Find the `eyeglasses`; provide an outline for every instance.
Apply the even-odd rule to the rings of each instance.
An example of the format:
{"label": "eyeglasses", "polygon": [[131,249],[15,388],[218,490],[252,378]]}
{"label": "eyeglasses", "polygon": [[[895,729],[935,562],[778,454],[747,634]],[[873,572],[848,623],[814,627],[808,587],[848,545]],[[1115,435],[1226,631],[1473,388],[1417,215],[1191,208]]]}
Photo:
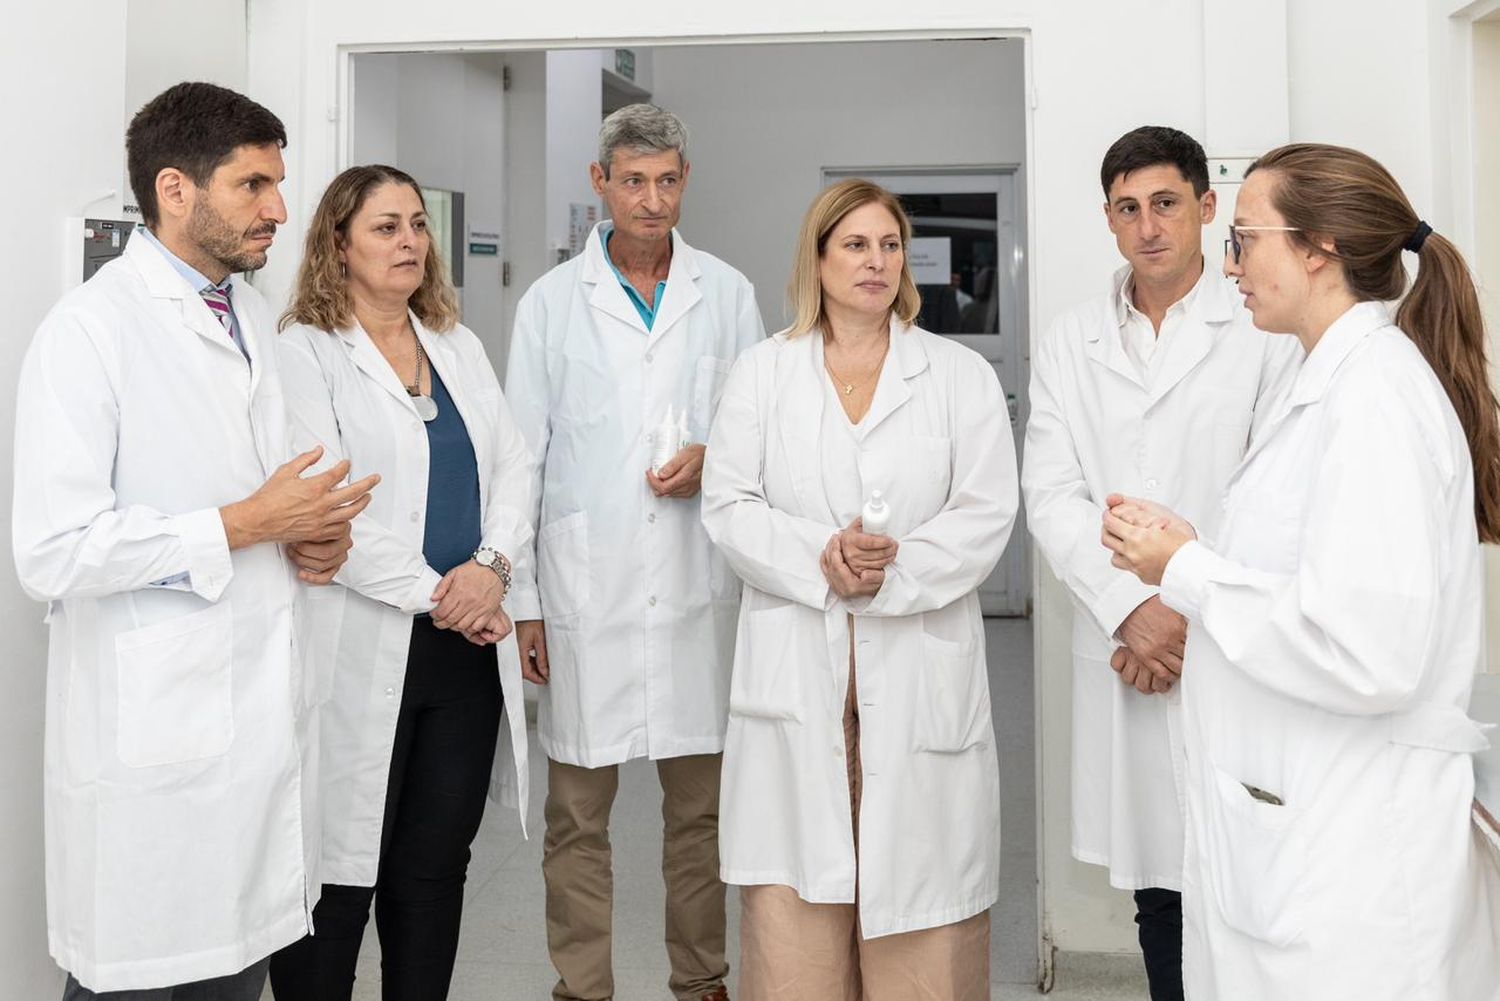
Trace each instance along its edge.
{"label": "eyeglasses", "polygon": [[1238,226],[1230,223],[1229,228],[1230,237],[1225,242],[1224,250],[1226,255],[1232,254],[1235,265],[1239,265],[1244,251],[1244,244],[1238,235],[1242,232],[1263,231],[1294,232],[1302,232],[1301,228],[1297,227],[1277,226]]}

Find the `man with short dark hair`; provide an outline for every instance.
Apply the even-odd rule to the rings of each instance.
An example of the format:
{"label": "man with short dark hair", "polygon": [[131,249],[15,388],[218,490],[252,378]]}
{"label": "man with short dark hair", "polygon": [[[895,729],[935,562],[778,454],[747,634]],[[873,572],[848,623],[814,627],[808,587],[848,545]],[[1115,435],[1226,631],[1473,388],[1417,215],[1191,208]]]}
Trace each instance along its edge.
{"label": "man with short dark hair", "polygon": [[349,463],[303,478],[322,450],[287,461],[289,449],[267,305],[236,273],[261,268],[285,210],[279,191],[285,130],[273,114],[242,95],[208,84],[185,82],[159,95],[138,112],[126,133],[130,178],[148,227],[134,234],[122,255],[60,301],[39,327],[23,364],[18,392],[13,542],[20,582],[29,594],[50,604],[45,763],[49,951],[69,975],[63,998],[148,1001],[257,1001],[272,951],[305,935],[317,893],[313,680],[302,659],[300,562],[324,567],[301,571],[303,583],[327,583],[348,552],[350,520],[362,510],[377,476],[340,488]]}
{"label": "man with short dark hair", "polygon": [[1111,292],[1062,314],[1035,347],[1022,479],[1030,527],[1044,555],[1073,598],[1073,856],[1109,868],[1112,885],[1135,891],[1136,919],[1153,1001],[1181,1001],[1182,837],[1177,680],[1182,670],[1186,622],[1132,575],[1115,568],[1099,539],[1105,498],[1115,491],[1160,501],[1210,531],[1228,479],[1300,364],[1301,351],[1292,338],[1274,338],[1255,329],[1234,287],[1202,254],[1202,227],[1213,221],[1217,205],[1199,143],[1177,129],[1143,126],[1112,144],[1101,166],[1105,218],[1127,265],[1115,274]]}

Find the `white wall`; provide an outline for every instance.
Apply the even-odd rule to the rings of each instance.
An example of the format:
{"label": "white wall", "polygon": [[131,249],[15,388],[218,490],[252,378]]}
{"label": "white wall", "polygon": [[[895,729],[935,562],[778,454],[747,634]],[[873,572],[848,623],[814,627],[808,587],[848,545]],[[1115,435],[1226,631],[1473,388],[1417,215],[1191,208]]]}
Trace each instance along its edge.
{"label": "white wall", "polygon": [[785,293],[795,241],[804,213],[822,185],[822,168],[931,167],[1024,164],[1026,152],[1025,64],[1022,40],[869,43],[832,46],[785,45],[664,47],[655,50],[653,100],[683,117],[689,131],[691,170],[681,227],[687,241],[726,260],[754,282],[767,329],[779,329],[785,319]]}
{"label": "white wall", "polygon": [[[358,56],[352,71],[353,122],[350,164],[385,163],[407,171],[424,186],[465,192],[465,220],[490,232],[502,226],[504,209],[505,98],[502,80],[504,57],[497,53],[439,54],[399,54]],[[462,321],[477,333],[496,357],[503,357],[504,323],[501,281],[501,257],[465,256]],[[274,253],[296,258],[299,245],[288,243]]]}
{"label": "white wall", "polygon": [[570,205],[578,204],[595,206],[601,219],[603,210],[589,178],[589,166],[597,157],[597,143],[602,114],[602,68],[606,57],[613,66],[613,49],[555,51],[546,53],[546,160],[547,250],[553,263],[557,262],[556,252],[569,247]]}
{"label": "white wall", "polygon": [[[0,242],[0,267],[8,316],[7,335],[0,344],[0,384],[12,390],[31,333],[64,289],[64,217],[90,211],[103,214],[118,211],[119,197],[90,205],[99,195],[120,185],[124,176],[122,135],[126,70],[126,6],[123,0],[71,0],[27,7],[26,14],[11,16],[0,38],[0,91],[10,96],[6,103],[6,127],[31,153],[0,160],[0,186],[13,194],[8,209],[11,238]],[[42,843],[41,762],[46,640],[41,607],[22,594],[13,572],[0,573],[0,611],[5,639],[4,699],[0,699],[0,1000],[23,1001],[60,996],[62,979],[46,952]],[[7,526],[4,560],[10,566],[11,465],[14,415],[8,405],[0,413],[0,522]],[[88,52],[89,59],[64,57]]]}
{"label": "white wall", "polygon": [[[0,271],[12,324],[0,352],[0,385],[14,387],[23,352],[42,317],[66,289],[63,219],[82,214],[117,218],[124,204],[134,204],[125,175],[123,128],[138,107],[171,84],[192,78],[244,89],[247,52],[244,0],[56,0],[13,13],[0,36],[0,91],[14,97],[6,105],[6,122],[13,135],[23,138],[30,155],[9,158],[0,167],[4,189],[17,194],[9,208],[14,239],[0,242]],[[24,597],[12,573],[0,574],[0,610],[6,638],[6,698],[0,701],[0,1001],[29,1001],[60,995],[62,978],[46,951],[42,848],[41,751],[46,645],[41,606]],[[5,553],[9,561],[13,411],[0,409],[0,520],[7,527]],[[182,44],[185,31],[211,32],[217,48]]]}

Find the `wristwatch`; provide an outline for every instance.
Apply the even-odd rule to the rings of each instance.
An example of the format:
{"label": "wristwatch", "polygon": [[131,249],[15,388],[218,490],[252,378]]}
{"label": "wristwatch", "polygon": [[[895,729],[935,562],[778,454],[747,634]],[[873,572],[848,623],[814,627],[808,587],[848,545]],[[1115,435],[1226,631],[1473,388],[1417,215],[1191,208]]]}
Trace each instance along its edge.
{"label": "wristwatch", "polygon": [[489,547],[482,546],[472,554],[472,559],[479,565],[492,570],[498,575],[507,593],[511,585],[512,575],[512,569],[510,561],[498,551]]}

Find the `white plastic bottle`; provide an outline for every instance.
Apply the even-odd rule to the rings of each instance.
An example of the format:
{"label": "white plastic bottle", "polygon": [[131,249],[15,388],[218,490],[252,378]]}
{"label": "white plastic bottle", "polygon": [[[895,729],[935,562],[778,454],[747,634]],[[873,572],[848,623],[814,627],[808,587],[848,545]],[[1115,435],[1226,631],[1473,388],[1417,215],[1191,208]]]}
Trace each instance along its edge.
{"label": "white plastic bottle", "polygon": [[885,503],[882,491],[877,489],[872,491],[862,511],[862,524],[864,533],[874,535],[886,535],[889,527],[890,507]]}
{"label": "white plastic bottle", "polygon": [[678,450],[685,448],[692,443],[687,424],[686,408],[678,414],[677,434]]}
{"label": "white plastic bottle", "polygon": [[668,464],[681,448],[678,444],[680,431],[678,420],[674,417],[673,408],[669,405],[653,436],[652,470],[659,476],[663,467]]}

